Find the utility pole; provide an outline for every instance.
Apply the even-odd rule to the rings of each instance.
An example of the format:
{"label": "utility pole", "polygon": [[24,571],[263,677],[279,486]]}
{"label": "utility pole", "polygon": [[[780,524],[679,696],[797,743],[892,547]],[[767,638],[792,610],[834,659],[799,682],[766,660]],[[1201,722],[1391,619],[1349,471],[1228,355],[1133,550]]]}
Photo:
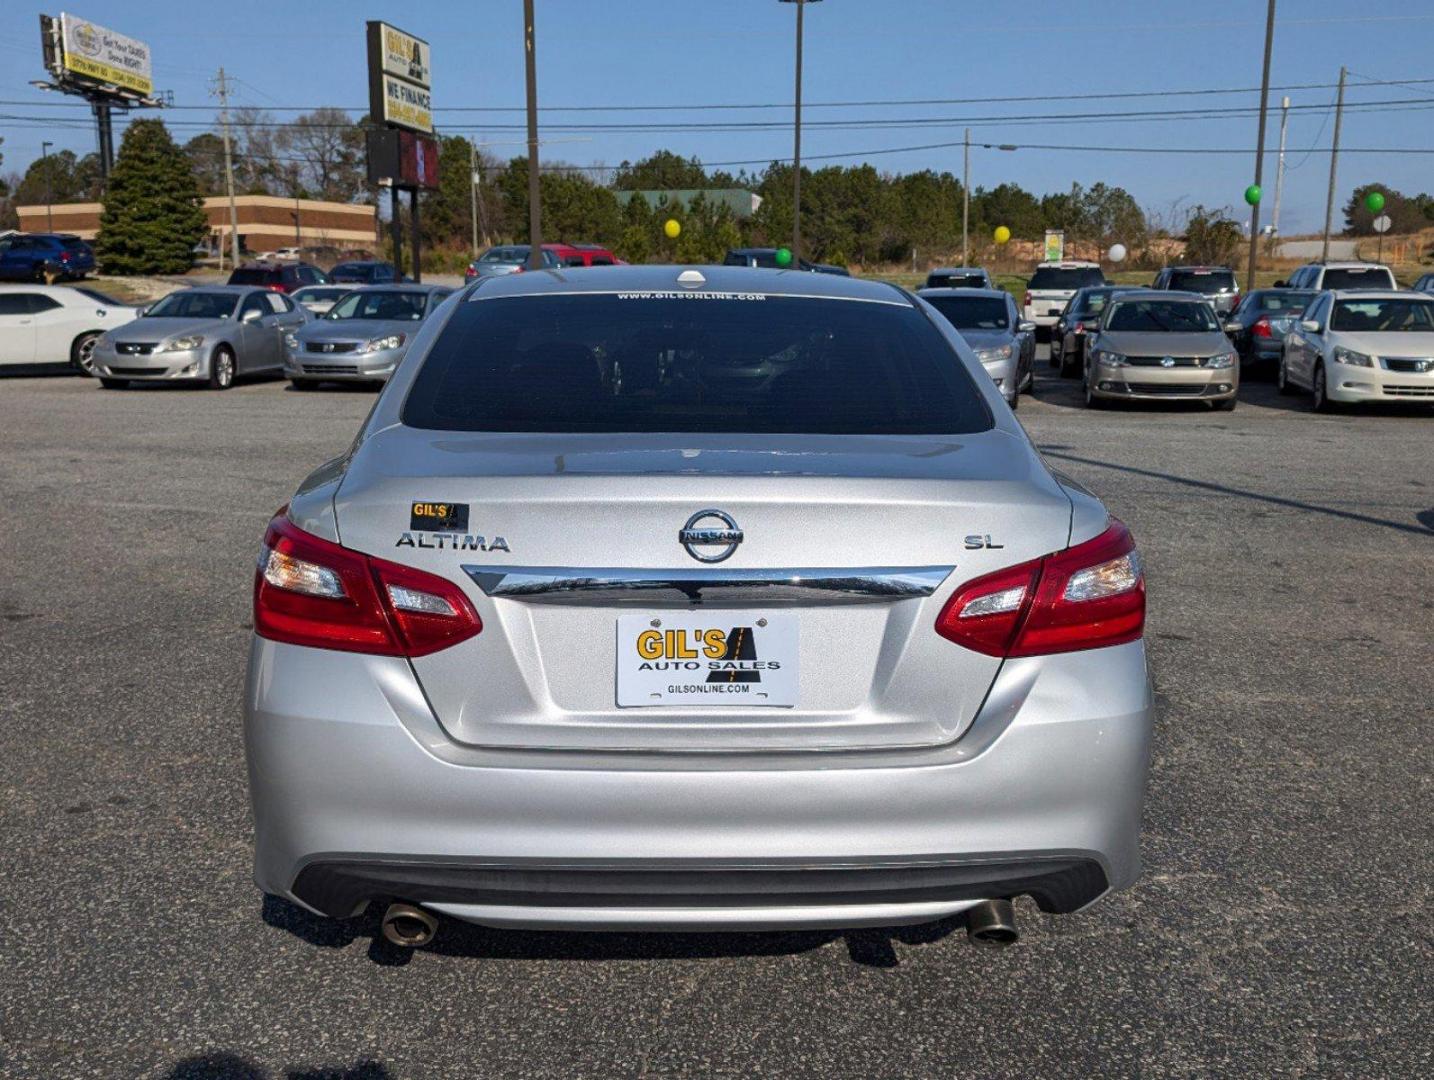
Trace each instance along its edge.
{"label": "utility pole", "polygon": [[[1262,181],[1263,159],[1265,141],[1272,47],[1275,18],[1276,0],[1268,0],[1263,62],[1257,142],[1255,161],[1254,184],[1258,189]],[[1246,288],[1251,291],[1255,286],[1255,279],[1259,240],[1260,201],[1256,200],[1251,207],[1250,240]]]}
{"label": "utility pole", "polygon": [[1337,163],[1340,140],[1345,87],[1347,73],[1346,68],[1342,66],[1340,71],[1332,146],[1326,213],[1324,227],[1321,261],[1326,262],[1329,257],[1329,247],[1336,189]]}
{"label": "utility pole", "polygon": [[[231,231],[231,253],[233,266],[237,269],[240,259],[239,253],[240,247],[235,199],[228,103],[229,84],[223,67],[221,65],[211,91],[212,96],[217,96],[221,102],[221,126],[224,155],[226,185]],[[222,243],[221,245],[221,271],[222,269]]]}
{"label": "utility pole", "polygon": [[962,235],[962,266],[969,266],[969,232],[970,156],[970,129],[966,127],[964,136],[963,197]]}
{"label": "utility pole", "polygon": [[794,141],[794,186],[793,190],[794,206],[792,253],[792,266],[799,266],[801,257],[801,161],[800,157],[801,137],[801,115],[803,55],[803,21],[805,0],[796,0],[795,90]]}
{"label": "utility pole", "polygon": [[53,195],[52,188],[52,175],[48,167],[48,150],[54,143],[50,141],[42,141],[42,169],[45,175],[45,188],[47,227],[47,233],[53,233],[52,208]]}
{"label": "utility pole", "polygon": [[538,136],[536,63],[535,49],[534,0],[524,0],[524,19],[525,65],[527,109],[528,175],[530,242],[529,268],[535,270],[543,267]]}
{"label": "utility pole", "polygon": [[1274,205],[1271,225],[1273,235],[1278,238],[1279,232],[1279,222],[1286,161],[1286,140],[1288,115],[1291,102],[1289,96],[1283,96],[1281,106],[1282,112]]}
{"label": "utility pole", "polygon": [[476,259],[479,253],[478,236],[478,181],[476,145],[470,139],[470,197],[472,249],[472,255]]}

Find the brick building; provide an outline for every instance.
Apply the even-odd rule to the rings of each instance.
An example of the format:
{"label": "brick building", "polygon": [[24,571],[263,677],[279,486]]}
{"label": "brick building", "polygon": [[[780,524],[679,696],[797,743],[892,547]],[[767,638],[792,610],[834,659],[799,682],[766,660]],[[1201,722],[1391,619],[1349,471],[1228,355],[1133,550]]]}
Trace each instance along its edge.
{"label": "brick building", "polygon": [[[235,196],[241,250],[251,254],[290,246],[372,250],[376,247],[378,222],[375,206],[259,195]],[[92,241],[98,232],[103,205],[96,202],[61,204],[46,205],[25,205],[16,207],[22,232],[47,232],[70,233]],[[206,197],[204,207],[211,231],[210,246],[227,240],[230,226],[227,197]]]}

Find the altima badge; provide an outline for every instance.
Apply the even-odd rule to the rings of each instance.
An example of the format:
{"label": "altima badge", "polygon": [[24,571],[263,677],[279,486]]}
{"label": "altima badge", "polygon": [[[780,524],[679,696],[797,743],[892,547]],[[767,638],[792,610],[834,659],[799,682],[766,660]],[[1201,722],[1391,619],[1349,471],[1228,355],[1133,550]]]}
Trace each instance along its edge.
{"label": "altima badge", "polygon": [[[720,562],[730,557],[744,538],[743,533],[731,516],[722,511],[714,509],[704,509],[692,515],[678,534],[679,542],[694,559],[706,563]],[[700,527],[700,523],[713,519],[725,527]],[[702,552],[698,548],[709,549]]]}

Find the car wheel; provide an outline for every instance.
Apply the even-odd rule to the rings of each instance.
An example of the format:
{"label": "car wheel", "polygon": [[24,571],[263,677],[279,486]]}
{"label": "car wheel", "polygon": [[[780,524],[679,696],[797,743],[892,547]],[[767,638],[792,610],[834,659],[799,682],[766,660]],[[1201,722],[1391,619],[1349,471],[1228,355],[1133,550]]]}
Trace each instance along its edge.
{"label": "car wheel", "polygon": [[92,331],[81,335],[72,344],[70,355],[70,365],[72,369],[85,374],[93,375],[93,352],[95,344],[101,334],[97,331]]}
{"label": "car wheel", "polygon": [[1329,413],[1335,411],[1335,404],[1329,399],[1328,395],[1325,370],[1322,364],[1318,364],[1314,370],[1312,381],[1312,403],[1314,411],[1321,413]]}
{"label": "car wheel", "polygon": [[1058,344],[1053,335],[1052,343],[1048,355],[1048,363],[1051,368],[1064,371],[1067,363],[1063,342]]}
{"label": "car wheel", "polygon": [[1286,396],[1294,395],[1295,389],[1288,376],[1287,363],[1287,358],[1282,354],[1277,370],[1276,379],[1276,386],[1279,393]]}
{"label": "car wheel", "polygon": [[1093,409],[1101,409],[1106,407],[1108,403],[1106,399],[1097,396],[1094,392],[1091,381],[1087,375],[1083,380],[1084,395],[1086,407]]}
{"label": "car wheel", "polygon": [[1013,412],[1017,410],[1019,405],[1020,395],[1019,390],[1007,400],[1008,406]]}
{"label": "car wheel", "polygon": [[99,380],[101,387],[108,390],[117,390],[127,388],[129,384],[128,380],[105,377],[100,377]]}
{"label": "car wheel", "polygon": [[211,358],[208,386],[212,389],[225,390],[232,386],[235,373],[235,360],[233,352],[226,346],[220,345],[214,352]]}
{"label": "car wheel", "polygon": [[317,380],[305,379],[290,379],[291,387],[297,391],[311,391],[316,389],[318,385]]}

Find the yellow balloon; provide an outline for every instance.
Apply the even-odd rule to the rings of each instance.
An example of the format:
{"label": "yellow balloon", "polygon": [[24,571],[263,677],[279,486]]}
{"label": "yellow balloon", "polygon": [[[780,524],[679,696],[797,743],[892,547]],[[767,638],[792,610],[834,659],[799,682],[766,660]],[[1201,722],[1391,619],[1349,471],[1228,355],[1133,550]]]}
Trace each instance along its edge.
{"label": "yellow balloon", "polygon": [[668,238],[675,239],[678,237],[681,231],[681,224],[675,219],[668,219],[664,225],[664,230],[665,234]]}
{"label": "yellow balloon", "polygon": [[1008,242],[1011,237],[1011,230],[1007,227],[1003,225],[997,227],[994,231],[994,239],[997,244],[1002,245]]}

